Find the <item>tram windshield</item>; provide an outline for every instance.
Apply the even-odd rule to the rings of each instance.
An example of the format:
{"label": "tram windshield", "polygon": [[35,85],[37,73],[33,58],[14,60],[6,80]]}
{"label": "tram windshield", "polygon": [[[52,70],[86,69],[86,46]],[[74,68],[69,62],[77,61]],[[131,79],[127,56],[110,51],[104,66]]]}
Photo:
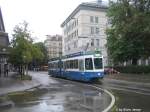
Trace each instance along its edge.
{"label": "tram windshield", "polygon": [[93,67],[92,58],[86,58],[85,61],[85,69],[88,70],[93,70]]}
{"label": "tram windshield", "polygon": [[103,68],[102,59],[103,58],[94,58],[94,63],[95,69],[102,69]]}

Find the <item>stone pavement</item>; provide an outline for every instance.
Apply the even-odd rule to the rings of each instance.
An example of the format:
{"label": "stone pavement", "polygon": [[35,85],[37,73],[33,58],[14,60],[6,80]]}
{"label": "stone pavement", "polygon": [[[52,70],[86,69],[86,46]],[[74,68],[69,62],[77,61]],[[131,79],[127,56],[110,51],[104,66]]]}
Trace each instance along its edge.
{"label": "stone pavement", "polygon": [[38,82],[34,77],[31,81],[27,80],[23,81],[19,80],[17,80],[11,77],[13,73],[11,71],[8,76],[9,77],[4,77],[3,74],[0,78],[0,95],[3,95],[11,92],[22,91],[26,90],[27,89],[33,88],[39,86],[40,86],[39,80]]}

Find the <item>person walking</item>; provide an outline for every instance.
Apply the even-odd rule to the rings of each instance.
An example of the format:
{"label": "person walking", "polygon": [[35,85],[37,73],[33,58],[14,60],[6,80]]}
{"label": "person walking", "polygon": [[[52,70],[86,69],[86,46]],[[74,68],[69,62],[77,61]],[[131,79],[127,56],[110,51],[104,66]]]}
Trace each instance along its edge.
{"label": "person walking", "polygon": [[9,70],[8,65],[7,63],[4,67],[4,77],[8,77],[8,72]]}
{"label": "person walking", "polygon": [[8,77],[8,73],[9,69],[7,64],[6,69],[6,77]]}

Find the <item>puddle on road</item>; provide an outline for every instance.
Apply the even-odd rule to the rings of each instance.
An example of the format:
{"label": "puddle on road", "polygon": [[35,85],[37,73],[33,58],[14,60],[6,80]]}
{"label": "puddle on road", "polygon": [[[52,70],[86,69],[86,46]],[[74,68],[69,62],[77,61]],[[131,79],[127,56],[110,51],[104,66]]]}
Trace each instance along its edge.
{"label": "puddle on road", "polygon": [[98,91],[89,87],[79,87],[72,84],[68,85],[70,84],[53,84],[51,85],[37,88],[22,92],[17,92],[9,94],[8,93],[8,97],[13,103],[14,101],[14,107],[6,109],[0,110],[0,112],[35,112],[33,111],[42,112],[97,112],[101,111],[109,105],[111,100],[109,96],[108,95]]}

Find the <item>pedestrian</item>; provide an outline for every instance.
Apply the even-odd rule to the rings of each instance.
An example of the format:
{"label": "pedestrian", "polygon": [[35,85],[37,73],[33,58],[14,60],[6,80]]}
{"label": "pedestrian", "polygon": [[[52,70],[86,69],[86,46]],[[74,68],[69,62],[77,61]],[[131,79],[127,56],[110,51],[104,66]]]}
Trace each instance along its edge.
{"label": "pedestrian", "polygon": [[6,71],[6,77],[8,77],[8,73],[9,69],[8,70],[8,66],[7,64]]}
{"label": "pedestrian", "polygon": [[4,77],[8,77],[8,73],[9,69],[8,70],[8,65],[7,63],[4,67]]}

